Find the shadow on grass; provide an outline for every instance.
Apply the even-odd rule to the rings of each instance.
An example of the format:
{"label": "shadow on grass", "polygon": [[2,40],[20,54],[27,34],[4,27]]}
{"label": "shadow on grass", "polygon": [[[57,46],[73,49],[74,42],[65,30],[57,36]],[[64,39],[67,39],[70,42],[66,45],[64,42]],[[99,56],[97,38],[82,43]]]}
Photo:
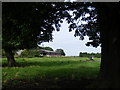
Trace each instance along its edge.
{"label": "shadow on grass", "polygon": [[45,89],[54,88],[86,88],[90,85],[96,80],[94,79],[88,79],[82,78],[79,80],[72,80],[62,79],[58,80],[46,79],[41,79],[37,78],[35,79],[31,81],[32,80],[22,79],[15,79],[7,81],[8,82],[3,85],[3,89],[12,88],[41,88],[47,90]]}

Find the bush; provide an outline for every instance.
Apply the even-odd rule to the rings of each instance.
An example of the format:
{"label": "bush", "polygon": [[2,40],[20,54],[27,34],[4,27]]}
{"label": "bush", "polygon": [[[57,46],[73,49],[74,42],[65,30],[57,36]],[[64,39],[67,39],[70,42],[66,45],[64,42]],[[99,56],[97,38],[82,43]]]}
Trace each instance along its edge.
{"label": "bush", "polygon": [[56,52],[61,53],[59,54],[65,56],[65,53],[63,49],[56,49]]}
{"label": "bush", "polygon": [[39,57],[40,51],[36,50],[30,50],[26,49],[23,51],[22,52],[20,56],[21,57]]}
{"label": "bush", "polygon": [[84,52],[80,52],[79,56],[82,57],[93,57],[100,58],[101,57],[101,53],[90,53]]}
{"label": "bush", "polygon": [[50,47],[39,47],[39,49],[49,50],[50,51],[55,51]]}

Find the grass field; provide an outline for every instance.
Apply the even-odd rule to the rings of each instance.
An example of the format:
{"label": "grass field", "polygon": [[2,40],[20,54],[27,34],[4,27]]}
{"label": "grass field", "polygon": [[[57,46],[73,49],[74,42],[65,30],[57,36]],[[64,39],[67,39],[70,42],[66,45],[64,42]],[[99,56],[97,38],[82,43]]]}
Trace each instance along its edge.
{"label": "grass field", "polygon": [[2,87],[5,88],[65,88],[74,88],[85,87],[91,83],[97,76],[99,72],[100,60],[100,58],[95,58],[95,61],[84,61],[89,58],[73,57],[41,57],[39,58],[16,58],[16,60],[19,66],[17,67],[7,67],[7,62],[6,58],[3,58],[2,61],[3,68],[2,69]]}

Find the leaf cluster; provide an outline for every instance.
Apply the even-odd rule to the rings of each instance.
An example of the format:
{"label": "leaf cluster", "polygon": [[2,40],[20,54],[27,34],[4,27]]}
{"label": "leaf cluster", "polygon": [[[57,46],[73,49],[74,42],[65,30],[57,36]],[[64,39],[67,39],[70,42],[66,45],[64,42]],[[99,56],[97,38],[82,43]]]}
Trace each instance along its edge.
{"label": "leaf cluster", "polygon": [[56,49],[55,52],[57,52],[64,56],[65,56],[65,53],[63,49]]}
{"label": "leaf cluster", "polygon": [[[97,47],[100,43],[100,33],[98,28],[97,18],[97,14],[96,10],[92,5],[91,3],[67,3],[63,2],[59,3],[55,2],[31,2],[29,3],[25,2],[17,3],[19,2],[15,2],[7,3],[9,2],[4,2],[2,7],[3,11],[2,15],[3,23],[2,25],[3,29],[3,37],[2,35],[3,48],[19,49],[32,48],[37,46],[37,43],[40,44],[43,42],[47,42],[52,41],[53,37],[52,32],[55,30],[59,31],[61,26],[61,22],[62,24],[65,19],[69,25],[69,31],[75,30],[75,37],[78,36],[79,36],[82,41],[86,35],[88,36],[90,40],[93,40],[85,45],[92,45],[95,47]],[[87,13],[90,16],[86,16]],[[85,22],[87,23],[82,23]]]}

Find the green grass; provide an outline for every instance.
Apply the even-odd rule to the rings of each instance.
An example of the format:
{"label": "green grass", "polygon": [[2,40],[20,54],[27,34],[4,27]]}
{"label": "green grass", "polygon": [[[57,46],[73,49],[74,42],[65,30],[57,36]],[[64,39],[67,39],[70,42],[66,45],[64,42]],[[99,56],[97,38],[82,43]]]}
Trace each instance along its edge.
{"label": "green grass", "polygon": [[48,86],[51,87],[59,87],[61,86],[56,84],[60,83],[58,84],[62,83],[59,81],[68,80],[80,80],[84,78],[85,79],[92,79],[96,78],[99,72],[100,60],[99,58],[95,58],[95,61],[83,61],[89,58],[73,57],[43,57],[41,58],[16,58],[16,60],[19,65],[19,67],[10,67],[4,66],[5,65],[7,65],[7,61],[5,57],[4,59],[3,57],[2,62],[4,67],[2,69],[2,79],[3,87],[15,87],[19,88],[24,87],[45,87],[47,81]]}

